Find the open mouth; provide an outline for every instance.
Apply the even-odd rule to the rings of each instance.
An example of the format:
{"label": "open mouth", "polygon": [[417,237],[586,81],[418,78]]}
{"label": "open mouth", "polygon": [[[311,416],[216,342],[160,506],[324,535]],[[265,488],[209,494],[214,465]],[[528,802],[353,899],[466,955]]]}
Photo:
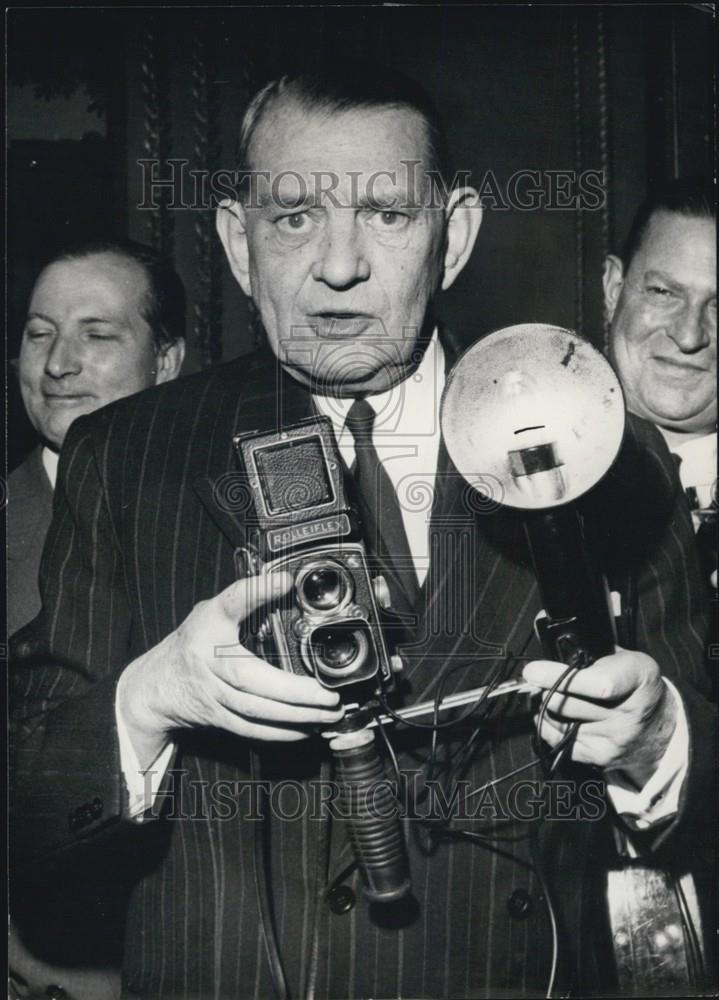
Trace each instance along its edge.
{"label": "open mouth", "polygon": [[366,313],[342,311],[322,311],[312,315],[312,324],[315,328],[319,337],[323,339],[345,339],[357,337],[366,331],[374,321],[374,317]]}

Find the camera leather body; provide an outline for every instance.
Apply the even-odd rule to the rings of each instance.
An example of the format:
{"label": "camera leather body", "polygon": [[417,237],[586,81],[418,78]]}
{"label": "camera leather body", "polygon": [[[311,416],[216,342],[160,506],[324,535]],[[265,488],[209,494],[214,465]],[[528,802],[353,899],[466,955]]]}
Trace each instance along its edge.
{"label": "camera leather body", "polygon": [[382,630],[376,592],[383,594],[382,580],[371,576],[360,521],[348,490],[343,465],[335,443],[331,422],[325,416],[304,420],[279,432],[239,435],[233,439],[236,453],[245,476],[249,510],[246,521],[247,547],[236,552],[237,574],[288,572],[296,583],[288,599],[270,612],[268,619],[249,623],[250,636],[263,655],[275,659],[283,669],[312,675],[327,688],[344,689],[343,700],[361,704],[379,684],[386,693],[392,686],[392,669]]}

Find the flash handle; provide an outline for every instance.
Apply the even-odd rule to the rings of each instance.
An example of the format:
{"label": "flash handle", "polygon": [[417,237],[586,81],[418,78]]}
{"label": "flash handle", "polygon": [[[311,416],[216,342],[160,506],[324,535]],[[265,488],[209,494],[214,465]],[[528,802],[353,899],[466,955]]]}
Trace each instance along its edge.
{"label": "flash handle", "polygon": [[545,656],[578,668],[589,666],[596,660],[614,652],[616,637],[613,614],[610,609],[610,598],[604,577],[595,566],[585,540],[579,513],[574,503],[526,514],[524,520],[527,538],[545,614],[536,624]]}
{"label": "flash handle", "polygon": [[411,884],[406,849],[399,818],[397,801],[386,778],[382,761],[378,752],[374,733],[366,728],[358,731],[337,734],[330,741],[335,767],[335,776],[339,786],[338,814],[346,824],[347,832],[363,883],[364,894],[372,902],[385,903],[400,900],[410,892]]}

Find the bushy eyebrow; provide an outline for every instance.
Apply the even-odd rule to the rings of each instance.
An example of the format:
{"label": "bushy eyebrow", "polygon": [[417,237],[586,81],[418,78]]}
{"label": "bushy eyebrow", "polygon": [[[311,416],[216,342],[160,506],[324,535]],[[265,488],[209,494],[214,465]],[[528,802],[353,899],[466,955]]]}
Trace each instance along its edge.
{"label": "bushy eyebrow", "polygon": [[[113,320],[106,317],[96,316],[91,316],[79,318],[79,323],[84,326],[95,325],[112,325]],[[34,320],[40,320],[48,323],[53,326],[57,325],[54,319],[40,312],[34,311],[27,314],[26,324]]]}
{"label": "bushy eyebrow", "polygon": [[55,321],[50,317],[40,312],[29,312],[26,318],[26,323],[36,319],[42,320],[55,326]]}
{"label": "bushy eyebrow", "polygon": [[392,191],[378,194],[373,194],[371,198],[366,195],[361,196],[358,201],[358,208],[367,208],[383,210],[395,210],[401,208],[407,209],[420,207],[419,203],[412,201],[406,192],[402,191]]}
{"label": "bushy eyebrow", "polygon": [[258,203],[259,209],[270,208],[286,211],[291,211],[295,209],[308,209],[318,207],[317,200],[308,196],[300,197],[294,197],[286,196],[278,197],[269,192],[258,196]]}
{"label": "bushy eyebrow", "polygon": [[[358,196],[351,205],[344,205],[341,196],[334,192],[327,192],[327,200],[330,204],[359,209],[392,210],[401,208],[414,209],[421,207],[421,202],[412,198],[404,191],[394,190],[375,194],[370,197],[365,193]],[[326,202],[311,195],[297,196],[274,196],[270,191],[259,196],[258,203],[260,209],[270,208],[281,211],[298,211],[322,208]]]}
{"label": "bushy eyebrow", "polygon": [[655,280],[676,288],[683,288],[684,286],[681,282],[671,276],[662,270],[654,268],[644,271],[644,281],[650,281]]}

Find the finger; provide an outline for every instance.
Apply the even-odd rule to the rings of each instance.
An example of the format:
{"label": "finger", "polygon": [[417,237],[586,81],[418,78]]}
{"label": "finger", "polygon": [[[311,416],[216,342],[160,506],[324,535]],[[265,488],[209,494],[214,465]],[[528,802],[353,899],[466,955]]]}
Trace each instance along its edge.
{"label": "finger", "polygon": [[[576,696],[604,702],[618,701],[626,697],[636,689],[642,681],[658,670],[653,660],[644,654],[636,651],[629,651],[618,648],[615,653],[599,659],[589,667],[577,671],[568,682],[562,683],[561,690],[567,690]],[[534,661],[525,666],[523,673],[526,681],[548,690],[559,679],[566,667],[551,661]]]}
{"label": "finger", "polygon": [[312,733],[298,728],[276,726],[249,721],[219,706],[217,726],[229,732],[245,738],[268,741],[289,742],[299,741],[307,738]]}
{"label": "finger", "polygon": [[[555,723],[545,715],[541,727],[537,729],[539,737],[551,747],[555,748],[564,737],[566,732],[566,727]],[[539,716],[538,714],[534,716],[535,726],[538,726]]]}
{"label": "finger", "polygon": [[276,722],[291,725],[326,725],[338,722],[344,716],[344,707],[340,706],[334,710],[290,704],[239,691],[223,683],[218,690],[218,700],[223,707],[237,715],[249,720],[263,723]]}
{"label": "finger", "polygon": [[239,622],[246,618],[254,611],[286,594],[293,586],[293,579],[290,574],[282,572],[263,573],[235,581],[217,595],[217,600],[226,616],[234,622]]}
{"label": "finger", "polygon": [[550,690],[566,673],[566,678],[562,682],[559,690],[563,691],[567,690],[572,673],[568,665],[552,661],[537,660],[526,664],[522,672],[525,680],[540,689]]}
{"label": "finger", "polygon": [[339,693],[321,686],[316,679],[280,669],[255,656],[241,646],[230,656],[216,657],[214,661],[216,675],[223,681],[235,689],[276,701],[297,705],[333,707],[339,703]]}
{"label": "finger", "polygon": [[561,721],[570,721],[591,722],[600,721],[606,718],[609,710],[606,706],[595,702],[562,694],[558,692],[546,700],[546,710],[552,717]]}

